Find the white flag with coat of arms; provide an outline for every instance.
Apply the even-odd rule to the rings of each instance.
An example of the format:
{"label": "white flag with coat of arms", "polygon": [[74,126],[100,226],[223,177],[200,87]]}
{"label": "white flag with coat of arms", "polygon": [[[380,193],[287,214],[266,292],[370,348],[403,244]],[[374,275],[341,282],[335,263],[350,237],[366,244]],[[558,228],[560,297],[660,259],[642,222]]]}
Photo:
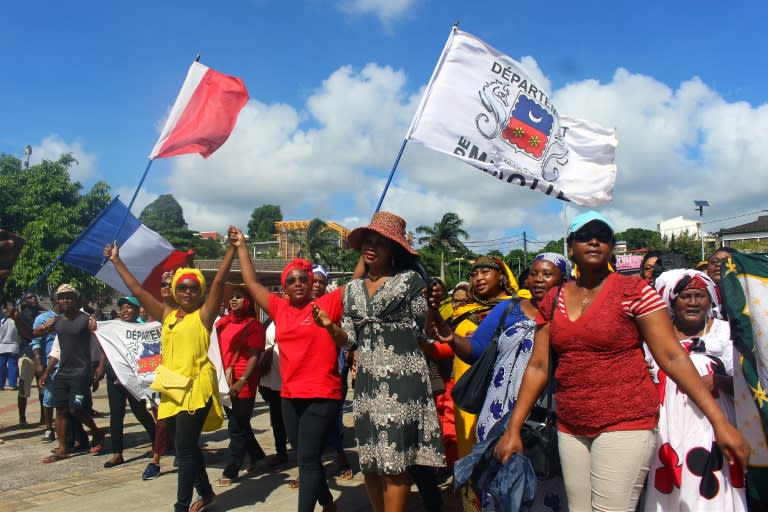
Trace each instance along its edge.
{"label": "white flag with coat of arms", "polygon": [[532,79],[519,63],[489,46],[478,38],[454,28],[447,42],[413,120],[406,138],[455,157],[496,177],[502,181],[540,191],[548,195],[584,206],[597,206],[611,201],[616,177],[615,152],[617,141],[614,130],[604,128],[593,122],[565,117],[558,113],[547,94]]}

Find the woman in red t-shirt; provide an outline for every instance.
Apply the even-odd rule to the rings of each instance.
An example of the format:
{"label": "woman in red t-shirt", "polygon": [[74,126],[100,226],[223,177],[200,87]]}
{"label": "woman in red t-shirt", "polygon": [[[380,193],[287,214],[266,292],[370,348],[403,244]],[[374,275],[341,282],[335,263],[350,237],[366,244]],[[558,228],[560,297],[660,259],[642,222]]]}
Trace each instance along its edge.
{"label": "woman in red t-shirt", "polygon": [[698,406],[712,423],[719,446],[731,463],[738,462],[745,468],[749,453],[749,446],[743,435],[730,424],[702,381],[685,351],[677,341],[663,301],[642,279],[611,272],[608,266],[615,241],[611,223],[602,215],[591,210],[574,218],[569,228],[568,243],[569,255],[578,266],[577,278],[563,287],[558,295],[552,289],[539,304],[534,347],[507,430],[494,450],[494,455],[505,464],[514,452],[523,452],[521,426],[547,383],[550,347],[558,357],[555,375],[557,387],[558,441],[569,512],[600,510],[634,510],[648,470],[655,442],[654,431],[658,421],[659,397],[648,372],[642,348],[642,339],[646,341],[657,363]]}
{"label": "woman in red t-shirt", "polygon": [[250,422],[259,378],[257,364],[259,353],[263,351],[265,346],[265,330],[259,320],[251,298],[244,285],[233,285],[227,282],[224,296],[229,298],[229,313],[218,320],[215,324],[223,366],[227,378],[231,407],[224,407],[228,418],[229,446],[229,461],[223,472],[223,476],[217,480],[217,485],[222,487],[230,485],[236,479],[243,464],[246,453],[249,455],[251,467],[266,455],[254,435]]}
{"label": "woman in red t-shirt", "polygon": [[[311,262],[301,259],[293,259],[284,269],[281,275],[281,284],[286,296],[271,293],[259,283],[246,246],[244,235],[238,230],[232,243],[237,246],[243,280],[251,296],[259,307],[267,311],[275,324],[275,335],[280,347],[281,393],[282,411],[289,440],[297,453],[299,469],[299,512],[313,512],[316,503],[320,504],[325,512],[337,510],[327,484],[322,463],[322,454],[330,431],[334,426],[342,401],[340,375],[338,369],[338,348],[333,335],[339,336],[342,308],[343,286],[317,299],[312,299],[313,272]],[[327,327],[320,327],[315,319],[322,310],[330,320]],[[361,275],[363,266],[359,263],[355,275]]]}

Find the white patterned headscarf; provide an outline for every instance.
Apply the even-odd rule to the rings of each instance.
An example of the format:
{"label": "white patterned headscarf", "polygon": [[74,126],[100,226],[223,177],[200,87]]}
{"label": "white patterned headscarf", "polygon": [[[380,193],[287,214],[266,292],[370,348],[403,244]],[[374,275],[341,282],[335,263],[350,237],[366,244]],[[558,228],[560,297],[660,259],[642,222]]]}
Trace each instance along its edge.
{"label": "white patterned headscarf", "polygon": [[671,316],[673,309],[672,304],[684,287],[679,288],[683,281],[688,282],[695,280],[702,281],[706,287],[711,303],[711,307],[709,316],[716,318],[722,318],[720,305],[714,281],[705,273],[694,269],[674,269],[663,272],[656,280],[655,285],[656,289],[666,304]]}
{"label": "white patterned headscarf", "polygon": [[552,252],[545,252],[537,255],[534,260],[545,260],[550,262],[560,269],[564,282],[572,278],[572,266],[569,260],[563,254]]}

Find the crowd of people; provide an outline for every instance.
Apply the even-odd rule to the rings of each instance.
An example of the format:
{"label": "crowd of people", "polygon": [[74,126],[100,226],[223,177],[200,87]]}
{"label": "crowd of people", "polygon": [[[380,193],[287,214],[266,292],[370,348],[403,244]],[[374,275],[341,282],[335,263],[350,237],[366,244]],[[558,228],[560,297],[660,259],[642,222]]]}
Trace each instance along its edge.
{"label": "crowd of people", "polygon": [[[517,279],[503,260],[485,255],[473,261],[468,280],[452,287],[427,276],[405,234],[405,220],[391,213],[377,211],[368,225],[352,230],[347,241],[361,256],[350,280],[328,291],[329,273],[323,266],[301,259],[290,260],[281,273],[279,293],[260,284],[241,231],[230,226],[224,259],[210,284],[197,268],[179,268],[162,275],[160,299],[147,292],[122,261],[117,243],[102,251],[133,295],[118,299],[118,323],[160,322],[160,352],[151,394],[137,397],[112,366],[93,335],[100,325],[84,309],[79,291],[65,283],[56,288],[52,310],[44,310],[30,293],[17,304],[6,301],[0,327],[0,383],[18,392],[19,422],[26,425],[26,403],[37,376],[44,441],[58,444],[41,462],[60,462],[81,449],[96,455],[111,450],[105,469],[123,464],[125,402],[152,443],[152,459],[140,477],[147,481],[160,475],[160,458],[173,448],[178,481],[174,510],[198,512],[215,508],[215,488],[232,486],[241,475],[289,462],[289,444],[300,473],[289,485],[297,490],[298,511],[338,511],[323,465],[323,453],[330,447],[337,457],[337,478],[352,479],[355,474],[343,446],[343,404],[352,380],[352,417],[359,464],[371,508],[377,512],[404,511],[412,482],[417,485],[425,511],[443,510],[440,482],[449,478],[458,461],[487,448],[500,467],[519,463],[525,451],[521,430],[532,409],[554,389],[560,474],[525,489],[480,489],[471,482],[461,488],[461,507],[467,511],[516,510],[599,511],[767,510],[766,485],[746,474],[751,444],[738,429],[734,400],[734,368],[738,363],[720,289],[721,270],[734,250],[720,247],[700,269],[661,268],[669,256],[653,250],[645,256],[638,276],[623,275],[611,267],[615,231],[609,219],[594,211],[573,218],[567,236],[568,254],[541,253]],[[463,411],[450,397],[457,380],[495,343],[496,356],[479,413]],[[200,436],[221,428],[226,416],[229,445],[221,477],[210,482]],[[276,453],[266,456],[250,424],[259,393],[267,404]],[[106,380],[110,417],[108,439],[93,419],[92,394],[102,377]],[[235,257],[240,261],[242,284],[225,282]],[[212,339],[220,356],[215,365],[210,356]],[[226,393],[220,393],[219,371],[225,375]]]}

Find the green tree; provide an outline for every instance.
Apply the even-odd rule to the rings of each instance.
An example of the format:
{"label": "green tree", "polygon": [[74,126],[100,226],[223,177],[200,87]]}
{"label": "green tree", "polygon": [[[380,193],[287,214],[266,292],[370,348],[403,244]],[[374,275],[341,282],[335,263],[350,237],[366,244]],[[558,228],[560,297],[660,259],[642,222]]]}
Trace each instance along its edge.
{"label": "green tree", "polygon": [[283,220],[280,206],[268,204],[266,204],[254,209],[247,227],[248,231],[249,240],[253,242],[274,240],[276,232],[275,223]]}
{"label": "green tree", "polygon": [[428,248],[441,256],[440,271],[441,278],[445,279],[445,258],[453,259],[458,256],[462,256],[469,255],[470,252],[460,239],[468,239],[469,235],[462,227],[464,221],[456,213],[450,212],[446,212],[443,216],[440,222],[436,223],[432,226],[421,225],[416,228],[416,233],[426,235],[418,238],[419,244],[425,244]]}
{"label": "green tree", "polygon": [[[504,259],[507,264],[510,268],[517,279],[521,272],[527,268],[532,264],[536,254],[536,252],[530,251],[525,255],[523,249],[513,249],[508,253]],[[562,253],[562,245],[557,252]]]}
{"label": "green tree", "polygon": [[181,206],[172,194],[163,194],[143,209],[138,219],[151,230],[162,233],[171,229],[186,229],[187,225],[183,215],[183,211]]}
{"label": "green tree", "polygon": [[666,252],[671,252],[683,255],[686,259],[689,266],[693,266],[701,260],[701,242],[697,235],[692,235],[686,231],[678,235],[664,236],[662,240],[662,250]]}
{"label": "green tree", "polygon": [[[6,283],[5,292],[8,297],[15,297],[34,284],[43,273],[111,200],[109,184],[98,182],[86,194],[81,194],[83,186],[78,182],[72,181],[68,169],[77,162],[71,154],[65,154],[55,161],[45,160],[39,164],[24,168],[20,160],[12,156],[0,155],[0,228],[20,234],[26,241],[14,270]],[[96,278],[65,264],[58,264],[47,277],[34,291],[48,296],[50,289],[64,282],[68,282],[79,288],[85,297],[89,298],[106,293],[108,287]]]}
{"label": "green tree", "polygon": [[546,243],[540,252],[553,252],[563,254],[564,240],[562,237],[557,240],[550,241]]}
{"label": "green tree", "polygon": [[318,218],[311,220],[307,228],[304,240],[306,251],[306,257],[315,262],[321,263],[327,266],[332,266],[334,262],[332,258],[333,254],[335,248],[339,247],[339,235],[333,230],[329,228],[325,222]]}
{"label": "green tree", "polygon": [[162,236],[177,249],[184,251],[193,250],[197,259],[217,259],[223,256],[225,248],[220,242],[212,239],[202,238],[195,232],[186,228],[172,228],[159,231]]}
{"label": "green tree", "polygon": [[657,231],[638,228],[630,228],[625,231],[617,233],[615,235],[616,240],[622,240],[627,242],[627,250],[631,251],[641,249],[649,249],[647,250],[660,249],[662,246],[662,239],[660,233]]}

